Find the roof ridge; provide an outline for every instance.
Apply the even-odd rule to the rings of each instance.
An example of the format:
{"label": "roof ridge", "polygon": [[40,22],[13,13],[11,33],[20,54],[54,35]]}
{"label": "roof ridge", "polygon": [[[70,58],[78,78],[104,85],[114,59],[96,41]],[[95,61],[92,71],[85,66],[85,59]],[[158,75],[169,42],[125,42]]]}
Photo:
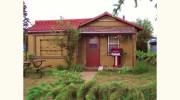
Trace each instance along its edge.
{"label": "roof ridge", "polygon": [[65,20],[82,20],[93,19],[91,18],[78,18],[76,19],[63,19],[51,20],[36,20],[34,21],[39,22],[52,21]]}

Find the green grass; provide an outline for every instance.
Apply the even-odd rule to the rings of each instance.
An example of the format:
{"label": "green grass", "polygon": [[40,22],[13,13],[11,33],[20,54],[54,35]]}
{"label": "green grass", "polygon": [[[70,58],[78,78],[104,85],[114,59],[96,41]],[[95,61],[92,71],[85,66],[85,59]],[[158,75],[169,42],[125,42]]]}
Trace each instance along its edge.
{"label": "green grass", "polygon": [[125,73],[127,74],[119,74],[115,72],[107,71],[102,71],[97,73],[95,77],[94,77],[99,85],[101,85],[105,83],[108,83],[114,81],[122,81],[129,85],[136,86],[143,86],[148,83],[151,82],[156,82],[156,67],[150,67],[150,68],[149,72],[148,72],[141,74]]}

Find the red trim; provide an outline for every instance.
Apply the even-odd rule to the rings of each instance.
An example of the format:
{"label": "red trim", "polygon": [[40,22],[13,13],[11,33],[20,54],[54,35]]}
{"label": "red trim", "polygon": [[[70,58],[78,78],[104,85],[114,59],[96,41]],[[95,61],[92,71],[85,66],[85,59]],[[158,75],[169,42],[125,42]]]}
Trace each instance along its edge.
{"label": "red trim", "polygon": [[114,18],[120,21],[130,25],[133,26],[139,30],[143,30],[143,27],[141,26],[139,26],[135,24],[130,22],[118,17],[114,16],[107,12],[104,12],[104,13],[89,20],[81,24],[80,23],[80,27],[81,27],[94,21],[106,15],[110,17]]}

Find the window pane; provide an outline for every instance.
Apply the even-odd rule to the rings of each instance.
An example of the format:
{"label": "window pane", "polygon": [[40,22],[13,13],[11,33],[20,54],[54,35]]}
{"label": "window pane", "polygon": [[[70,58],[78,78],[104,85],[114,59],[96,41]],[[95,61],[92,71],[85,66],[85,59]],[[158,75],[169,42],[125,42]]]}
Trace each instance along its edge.
{"label": "window pane", "polygon": [[111,53],[111,49],[114,48],[118,48],[118,44],[109,44],[109,53]]}
{"label": "window pane", "polygon": [[98,39],[97,37],[92,37],[94,38],[90,38],[89,41],[89,48],[92,49],[97,49]]}
{"label": "window pane", "polygon": [[110,44],[113,43],[113,44],[116,43],[118,44],[118,39],[117,39],[112,36],[109,38],[109,42]]}
{"label": "window pane", "polygon": [[109,41],[108,46],[109,44],[108,49],[108,54],[112,53],[111,52],[111,49],[114,48],[119,48],[119,42],[118,44],[119,40],[116,38],[113,37],[115,36],[109,36]]}
{"label": "window pane", "polygon": [[97,37],[94,37],[89,40],[89,44],[97,44]]}
{"label": "window pane", "polygon": [[98,48],[97,47],[97,44],[89,44],[89,48],[94,49]]}

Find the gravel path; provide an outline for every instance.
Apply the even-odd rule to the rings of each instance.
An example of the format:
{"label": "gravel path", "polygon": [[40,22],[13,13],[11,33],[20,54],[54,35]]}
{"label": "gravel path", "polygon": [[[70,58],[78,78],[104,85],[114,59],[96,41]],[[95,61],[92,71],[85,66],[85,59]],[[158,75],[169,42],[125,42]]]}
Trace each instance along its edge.
{"label": "gravel path", "polygon": [[82,77],[85,81],[89,81],[89,80],[93,79],[97,72],[81,72]]}

